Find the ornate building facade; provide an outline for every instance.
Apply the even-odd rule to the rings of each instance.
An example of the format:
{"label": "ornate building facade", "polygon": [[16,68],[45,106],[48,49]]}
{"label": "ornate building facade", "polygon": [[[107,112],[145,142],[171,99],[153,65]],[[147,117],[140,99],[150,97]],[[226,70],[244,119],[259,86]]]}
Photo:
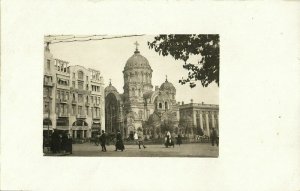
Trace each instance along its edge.
{"label": "ornate building facade", "polygon": [[135,52],[127,61],[123,71],[124,85],[123,87],[124,93],[121,95],[111,83],[105,89],[105,111],[106,131],[110,133],[114,133],[118,130],[120,130],[124,137],[128,137],[133,136],[134,131],[141,129],[147,137],[156,137],[164,134],[166,130],[172,130],[178,128],[179,116],[179,108],[175,98],[176,94],[176,90],[172,83],[167,80],[159,87],[157,85],[153,91],[152,78],[152,70],[148,60],[140,54],[140,51],[136,48]]}
{"label": "ornate building facade", "polygon": [[92,133],[99,130],[104,129],[105,118],[104,105],[104,83],[100,71],[92,69],[87,69],[81,66],[69,66],[69,62],[54,58],[47,45],[44,52],[44,92],[43,96],[44,112],[43,124],[44,136],[47,136],[48,128],[50,133],[54,130],[64,131],[70,133],[75,138],[87,138],[91,137]]}
{"label": "ornate building facade", "polygon": [[219,132],[219,107],[218,105],[199,103],[193,103],[193,100],[191,100],[191,103],[186,104],[182,103],[179,108],[180,114],[180,122],[179,126],[185,134],[191,134],[189,135],[197,134],[199,135],[204,134],[210,137],[210,133],[213,127],[214,128]]}

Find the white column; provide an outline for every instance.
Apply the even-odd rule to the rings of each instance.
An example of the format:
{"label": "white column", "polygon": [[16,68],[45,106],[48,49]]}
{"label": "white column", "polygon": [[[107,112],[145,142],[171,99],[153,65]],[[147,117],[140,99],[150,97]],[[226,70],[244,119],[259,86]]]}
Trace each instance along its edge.
{"label": "white column", "polygon": [[194,109],[193,112],[193,123],[195,127],[197,127],[196,114],[197,113]]}
{"label": "white column", "polygon": [[202,114],[204,113],[200,112],[200,126],[203,131],[204,131],[203,125],[203,121]]}
{"label": "white column", "polygon": [[207,131],[209,137],[210,135],[210,130],[209,127],[210,129],[209,124],[208,112],[205,112],[206,121]]}

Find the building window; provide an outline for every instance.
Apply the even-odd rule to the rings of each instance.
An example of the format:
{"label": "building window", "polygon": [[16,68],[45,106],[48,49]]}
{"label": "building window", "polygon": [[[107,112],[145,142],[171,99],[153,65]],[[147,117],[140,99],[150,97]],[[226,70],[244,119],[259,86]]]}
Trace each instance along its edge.
{"label": "building window", "polygon": [[72,106],[72,111],[73,115],[76,115],[76,106]]}
{"label": "building window", "polygon": [[82,94],[78,94],[78,102],[82,103],[83,101],[83,95]]}
{"label": "building window", "polygon": [[168,108],[168,104],[169,103],[165,102],[165,107],[166,111]]}
{"label": "building window", "polygon": [[86,86],[86,90],[89,90],[89,87],[87,83]]}
{"label": "building window", "polygon": [[75,88],[75,81],[72,81],[72,87]]}
{"label": "building window", "polygon": [[73,71],[73,78],[75,78],[75,73]]}
{"label": "building window", "polygon": [[89,115],[89,107],[86,107],[85,113],[87,114],[85,115]]}
{"label": "building window", "polygon": [[88,83],[88,76],[86,76],[86,80]]}
{"label": "building window", "polygon": [[79,80],[78,85],[78,89],[83,90],[83,82],[80,82]]}
{"label": "building window", "polygon": [[47,69],[50,70],[50,61],[51,60],[47,59]]}
{"label": "building window", "polygon": [[48,102],[44,102],[44,113],[48,113],[49,111],[49,103]]}
{"label": "building window", "polygon": [[159,107],[161,110],[162,106],[162,103],[159,103]]}
{"label": "building window", "polygon": [[61,98],[60,97],[60,92],[61,91],[57,90],[57,99]]}
{"label": "building window", "polygon": [[82,106],[78,106],[78,114],[82,115],[83,110],[82,112]]}
{"label": "building window", "polygon": [[78,79],[83,80],[83,76],[84,76],[82,71],[78,71]]}
{"label": "building window", "polygon": [[91,98],[91,103],[94,103],[94,100],[92,95]]}

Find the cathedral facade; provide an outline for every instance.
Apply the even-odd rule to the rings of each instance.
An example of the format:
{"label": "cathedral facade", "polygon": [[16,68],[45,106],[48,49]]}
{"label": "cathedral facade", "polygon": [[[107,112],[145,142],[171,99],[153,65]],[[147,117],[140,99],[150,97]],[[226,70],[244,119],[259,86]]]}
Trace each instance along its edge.
{"label": "cathedral facade", "polygon": [[156,86],[153,90],[152,79],[152,70],[148,60],[140,54],[140,51],[136,48],[135,52],[127,61],[124,68],[123,73],[124,84],[123,89],[124,90],[123,94],[118,92],[111,82],[105,89],[105,130],[109,133],[114,133],[118,130],[120,130],[124,138],[132,137],[134,132],[138,130],[142,130],[145,136],[149,138],[156,138],[162,136],[167,131],[178,131],[179,113],[179,105],[176,101],[176,90],[172,83],[168,82],[167,77],[160,87]]}

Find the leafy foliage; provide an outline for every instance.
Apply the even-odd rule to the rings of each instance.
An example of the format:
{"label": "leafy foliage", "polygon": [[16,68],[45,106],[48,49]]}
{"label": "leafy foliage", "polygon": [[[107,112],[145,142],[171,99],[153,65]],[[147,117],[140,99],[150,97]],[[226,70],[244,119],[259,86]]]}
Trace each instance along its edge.
{"label": "leafy foliage", "polygon": [[[184,84],[189,83],[190,87],[192,88],[196,86],[196,81],[201,81],[202,87],[207,87],[210,83],[215,82],[219,85],[219,35],[215,34],[207,35],[198,35],[193,34],[189,35],[159,35],[154,37],[154,41],[148,43],[149,48],[154,50],[160,54],[158,55],[166,56],[170,55],[176,60],[182,60],[184,69],[188,70],[188,75],[186,79],[183,78],[179,80],[179,83]],[[194,55],[199,55],[198,63],[190,63],[189,58]]]}

